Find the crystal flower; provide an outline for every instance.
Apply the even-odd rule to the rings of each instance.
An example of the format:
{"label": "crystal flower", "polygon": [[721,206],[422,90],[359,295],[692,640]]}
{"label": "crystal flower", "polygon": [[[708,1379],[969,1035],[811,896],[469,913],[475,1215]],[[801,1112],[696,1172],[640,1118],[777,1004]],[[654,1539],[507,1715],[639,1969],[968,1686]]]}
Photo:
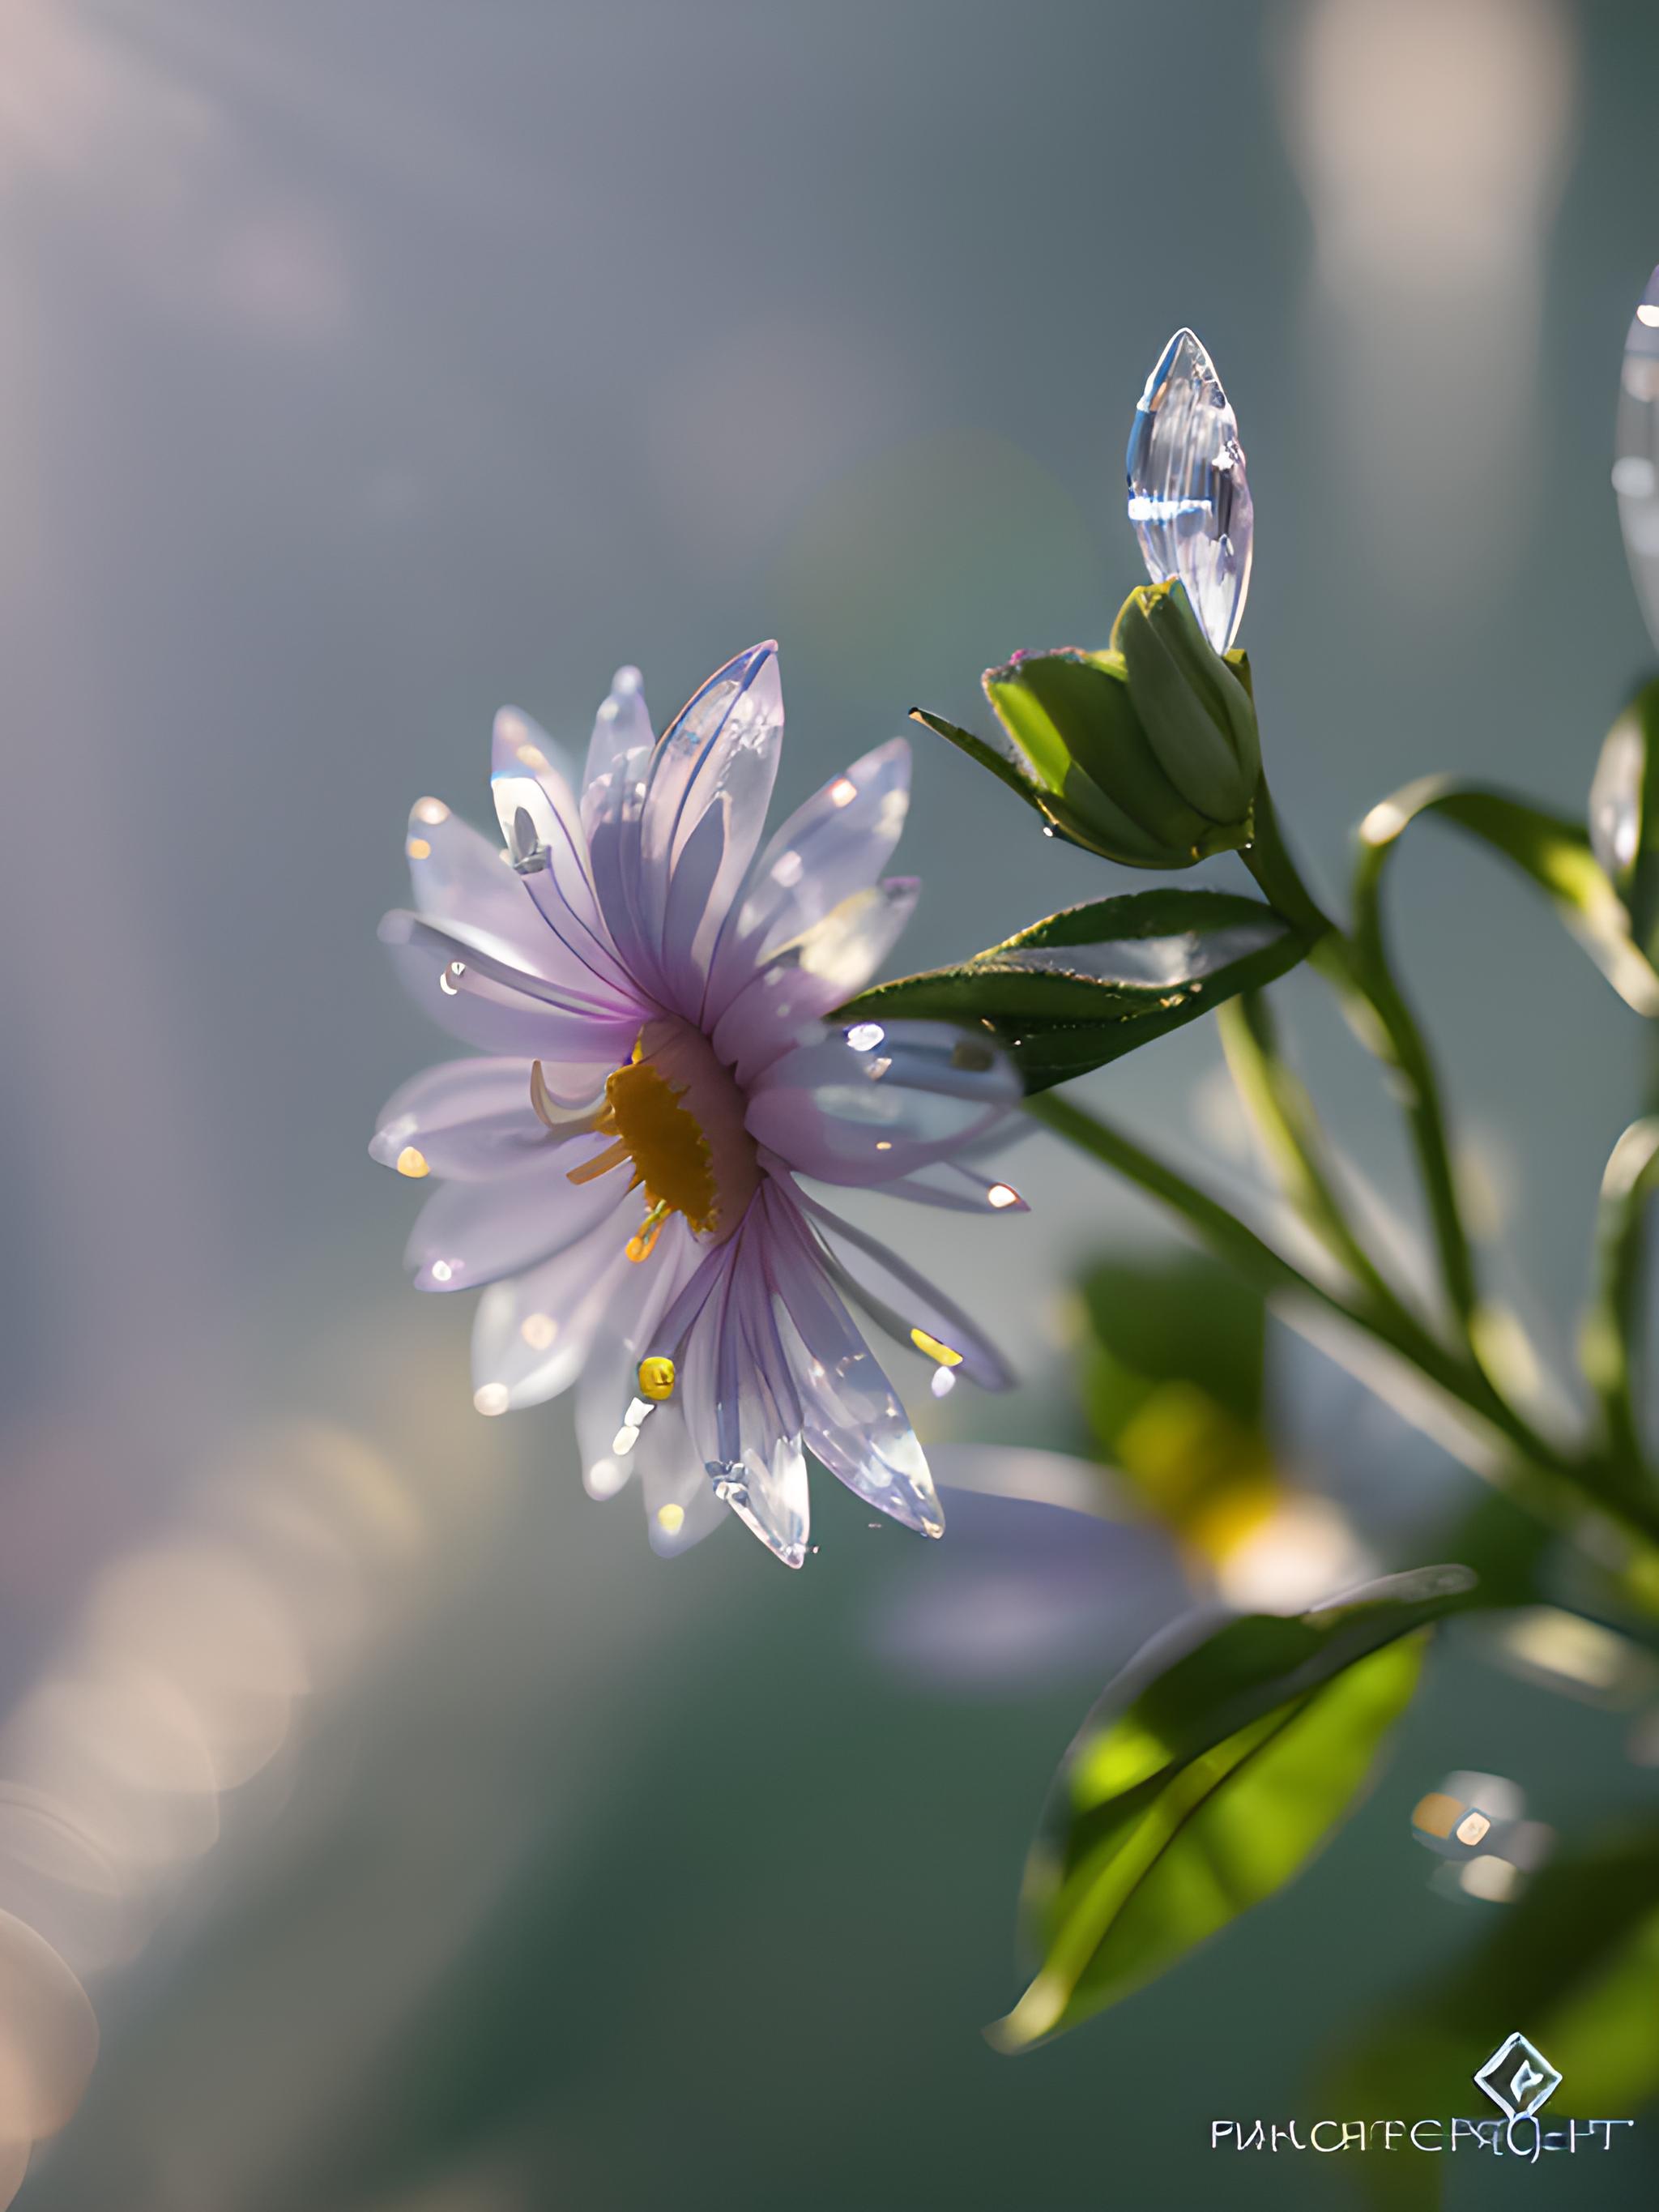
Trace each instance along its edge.
{"label": "crystal flower", "polygon": [[880,878],[907,811],[909,750],[897,738],[851,764],[790,817],[757,857],[784,725],[775,647],[764,643],[718,670],[655,741],[635,669],[622,670],[599,714],[577,798],[550,738],[517,709],[496,716],[491,782],[505,852],[428,798],[413,809],[408,842],[416,911],[388,915],[380,932],[413,994],[456,1035],[487,1054],[428,1069],[385,1108],[370,1152],[406,1176],[440,1182],[416,1222],[407,1256],[419,1289],[484,1287],[472,1343],[476,1405],[487,1414],[534,1404],[578,1383],[577,1428],[589,1492],[610,1495],[638,1472],[655,1548],[684,1549],[731,1510],[787,1565],[799,1566],[809,1547],[805,1447],[871,1505],[929,1536],[944,1529],[935,1488],[902,1404],[848,1311],[848,1298],[898,1341],[931,1359],[939,1395],[961,1375],[994,1389],[1011,1379],[1001,1357],[963,1313],[895,1254],[806,1190],[801,1178],[987,1213],[1024,1209],[1017,1193],[970,1165],[1022,1096],[1018,1072],[988,1042],[938,1024],[823,1019],[870,980],[913,910],[915,881]]}
{"label": "crystal flower", "polygon": [[1659,644],[1659,269],[1655,270],[1630,325],[1622,363],[1616,429],[1616,455],[1612,476],[1631,573],[1650,636]]}
{"label": "crystal flower", "polygon": [[1127,511],[1154,585],[1180,580],[1216,653],[1231,647],[1244,612],[1252,559],[1253,507],[1234,413],[1206,351],[1194,332],[1183,327],[1169,341],[1139,400],[1127,451]]}

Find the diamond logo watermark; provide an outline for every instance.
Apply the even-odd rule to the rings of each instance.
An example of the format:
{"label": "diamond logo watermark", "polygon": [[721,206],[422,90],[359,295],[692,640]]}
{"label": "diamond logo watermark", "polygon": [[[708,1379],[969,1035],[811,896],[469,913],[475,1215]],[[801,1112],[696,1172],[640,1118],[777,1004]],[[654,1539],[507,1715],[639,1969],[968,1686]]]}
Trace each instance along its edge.
{"label": "diamond logo watermark", "polygon": [[1562,2075],[1525,2036],[1518,2032],[1512,2033],[1472,2078],[1510,2121],[1534,2115],[1540,2111],[1561,2082]]}
{"label": "diamond logo watermark", "polygon": [[1536,2164],[1543,2154],[1613,2149],[1616,2130],[1632,2130],[1635,2123],[1628,2118],[1563,2120],[1547,2127],[1540,2114],[1565,2077],[1535,2045],[1518,2031],[1509,2035],[1472,2078],[1503,2117],[1324,2119],[1314,2121],[1212,2120],[1209,2145],[1213,2151],[1229,2144],[1234,2149],[1322,2153],[1408,2151],[1433,2154],[1472,2150]]}

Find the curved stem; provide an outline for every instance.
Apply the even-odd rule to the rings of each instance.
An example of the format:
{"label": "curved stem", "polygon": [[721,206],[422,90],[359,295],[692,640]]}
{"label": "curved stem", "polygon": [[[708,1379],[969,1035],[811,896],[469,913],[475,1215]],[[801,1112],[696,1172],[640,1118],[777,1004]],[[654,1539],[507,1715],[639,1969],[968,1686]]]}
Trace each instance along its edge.
{"label": "curved stem", "polygon": [[1580,1334],[1583,1368],[1600,1402],[1606,1446],[1615,1462],[1638,1470],[1644,1465],[1644,1454],[1638,1410],[1638,1362],[1644,1304],[1647,1204],[1659,1183],[1659,1117],[1634,1122],[1620,1137],[1604,1170],[1597,1219],[1595,1291]]}
{"label": "curved stem", "polygon": [[1438,1083],[1425,1041],[1413,1012],[1393,977],[1382,927],[1376,854],[1367,846],[1356,877],[1354,925],[1351,935],[1338,929],[1313,902],[1288,851],[1264,782],[1255,809],[1256,838],[1241,856],[1273,904],[1311,937],[1310,959],[1333,982],[1360,1018],[1355,1026],[1397,1073],[1427,1205],[1443,1285],[1462,1343],[1474,1349],[1479,1290],[1472,1249],[1462,1216]]}
{"label": "curved stem", "polygon": [[1336,1188],[1324,1153],[1316,1115],[1305,1089],[1280,1054],[1271,1007],[1265,993],[1255,990],[1228,1001],[1218,1010],[1217,1022],[1224,1052],[1237,1089],[1273,1170],[1297,1211],[1377,1305],[1403,1313],[1400,1300],[1358,1238]]}
{"label": "curved stem", "polygon": [[1291,1295],[1311,1299],[1390,1348],[1503,1439],[1522,1468],[1572,1492],[1576,1503],[1589,1503],[1649,1542],[1659,1543],[1659,1500],[1613,1480],[1611,1470],[1596,1463],[1580,1465],[1565,1458],[1509,1406],[1471,1356],[1447,1349],[1402,1311],[1394,1316],[1362,1296],[1352,1301],[1315,1280],[1236,1218],[1227,1207],[1128,1136],[1076,1104],[1049,1091],[1027,1098],[1026,1109],[1041,1123],[1157,1198],[1189,1224],[1216,1254],[1235,1266],[1268,1296]]}

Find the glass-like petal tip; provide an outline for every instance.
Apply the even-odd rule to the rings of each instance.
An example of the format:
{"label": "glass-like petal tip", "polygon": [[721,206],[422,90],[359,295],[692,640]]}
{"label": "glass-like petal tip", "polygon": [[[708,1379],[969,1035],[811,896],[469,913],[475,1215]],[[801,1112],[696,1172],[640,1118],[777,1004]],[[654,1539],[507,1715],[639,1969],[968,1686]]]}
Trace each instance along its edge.
{"label": "glass-like petal tip", "polygon": [[1182,326],[1167,343],[1137,404],[1127,451],[1127,511],[1152,581],[1182,580],[1214,649],[1223,653],[1231,646],[1242,618],[1248,591],[1253,547],[1253,508],[1236,417],[1206,349],[1191,330]]}
{"label": "glass-like petal tip", "polygon": [[1618,498],[1620,524],[1632,580],[1650,635],[1659,646],[1659,270],[1654,270],[1628,328],[1621,370],[1612,482]]}

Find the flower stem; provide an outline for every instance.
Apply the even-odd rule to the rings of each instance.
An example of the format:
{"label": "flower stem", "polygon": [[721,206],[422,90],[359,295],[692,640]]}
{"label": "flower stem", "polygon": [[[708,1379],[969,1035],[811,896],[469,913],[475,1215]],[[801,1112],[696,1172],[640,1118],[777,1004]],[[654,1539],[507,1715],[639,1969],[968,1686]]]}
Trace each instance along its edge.
{"label": "flower stem", "polygon": [[1506,1402],[1472,1356],[1439,1343],[1402,1309],[1392,1312],[1362,1291],[1352,1299],[1316,1281],[1235,1217],[1227,1207],[1131,1138],[1070,1100],[1048,1091],[1026,1099],[1026,1109],[1042,1124],[1155,1197],[1186,1221],[1216,1254],[1233,1265],[1267,1296],[1292,1296],[1313,1301],[1388,1346],[1507,1444],[1520,1474],[1547,1479],[1555,1505],[1589,1504],[1650,1543],[1659,1543],[1659,1502],[1639,1486],[1615,1479],[1615,1470],[1599,1461],[1581,1463],[1565,1457]]}
{"label": "flower stem", "polygon": [[1437,1079],[1424,1036],[1393,975],[1382,933],[1374,869],[1366,853],[1356,876],[1356,910],[1352,933],[1342,932],[1325,915],[1308,892],[1284,840],[1264,778],[1255,806],[1255,840],[1241,855],[1273,905],[1310,939],[1310,961],[1332,982],[1348,1006],[1360,1035],[1397,1073],[1428,1209],[1442,1282],[1462,1342],[1474,1352],[1479,1290],[1472,1249],[1462,1219]]}
{"label": "flower stem", "polygon": [[1616,1462],[1637,1469],[1643,1466],[1644,1455],[1638,1411],[1637,1354],[1643,1333],[1648,1202],[1659,1185],[1659,1119],[1647,1118],[1630,1126],[1614,1147],[1604,1173],[1597,1218],[1595,1289],[1581,1333],[1581,1356],[1585,1374],[1600,1401],[1606,1445]]}
{"label": "flower stem", "polygon": [[1238,1094],[1255,1126],[1261,1148],[1298,1213],[1376,1304],[1394,1309],[1401,1303],[1354,1231],[1331,1176],[1311,1100],[1279,1051],[1270,1003],[1265,993],[1255,990],[1229,1000],[1218,1010],[1217,1020],[1224,1052]]}

